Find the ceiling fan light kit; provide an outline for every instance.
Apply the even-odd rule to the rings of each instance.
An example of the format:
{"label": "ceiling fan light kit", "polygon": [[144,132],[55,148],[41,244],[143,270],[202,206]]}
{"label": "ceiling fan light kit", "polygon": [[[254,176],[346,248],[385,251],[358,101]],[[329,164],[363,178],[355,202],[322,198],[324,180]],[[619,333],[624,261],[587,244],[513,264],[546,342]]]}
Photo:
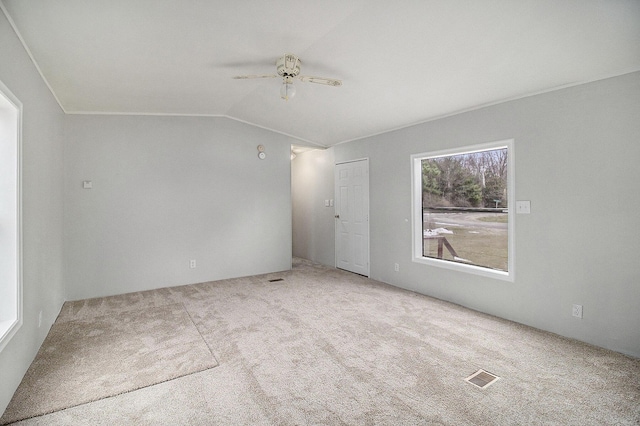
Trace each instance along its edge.
{"label": "ceiling fan light kit", "polygon": [[343,85],[341,80],[320,77],[306,76],[300,75],[300,67],[301,61],[296,55],[290,54],[286,54],[276,60],[276,67],[277,75],[245,75],[232,77],[236,79],[274,78],[279,76],[283,78],[283,83],[280,90],[281,99],[288,100],[294,96],[296,92],[296,88],[293,84],[293,80],[297,79],[301,81],[306,82],[321,84],[337,87]]}
{"label": "ceiling fan light kit", "polygon": [[296,92],[296,88],[293,84],[292,78],[290,77],[284,77],[282,87],[281,85],[280,94],[281,98],[285,100],[286,101],[294,97]]}

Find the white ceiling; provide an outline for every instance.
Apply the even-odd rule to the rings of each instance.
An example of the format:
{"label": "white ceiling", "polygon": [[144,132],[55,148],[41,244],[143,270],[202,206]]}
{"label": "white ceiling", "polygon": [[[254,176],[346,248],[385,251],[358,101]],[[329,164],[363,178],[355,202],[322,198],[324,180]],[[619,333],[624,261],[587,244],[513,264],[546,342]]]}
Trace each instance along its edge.
{"label": "white ceiling", "polygon": [[[494,103],[640,70],[640,0],[301,0],[237,1],[190,0],[1,0],[0,5],[12,22],[65,113],[165,114],[226,116],[295,137],[299,141],[328,146]],[[344,86],[340,88],[296,81],[297,95],[287,103],[279,98],[280,79],[233,80],[232,75],[275,73],[275,58],[291,52],[302,58],[302,74],[341,79]]]}

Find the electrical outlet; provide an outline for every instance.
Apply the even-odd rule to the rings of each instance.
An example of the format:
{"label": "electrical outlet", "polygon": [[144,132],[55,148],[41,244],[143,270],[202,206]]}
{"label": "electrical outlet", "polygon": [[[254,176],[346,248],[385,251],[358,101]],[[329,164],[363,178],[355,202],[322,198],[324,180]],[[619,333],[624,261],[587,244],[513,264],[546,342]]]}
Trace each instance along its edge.
{"label": "electrical outlet", "polygon": [[193,259],[189,261],[191,262],[190,263],[189,265],[191,269],[197,268],[196,267],[196,261],[197,260]]}
{"label": "electrical outlet", "polygon": [[42,311],[40,311],[38,317],[38,328],[40,328],[42,324],[42,319],[43,315]]}
{"label": "electrical outlet", "polygon": [[583,306],[581,305],[574,304],[572,307],[572,316],[579,318],[582,318],[583,316]]}
{"label": "electrical outlet", "polygon": [[394,270],[395,272],[399,272],[399,265],[400,264],[396,263],[394,265]]}
{"label": "electrical outlet", "polygon": [[516,201],[516,213],[519,214],[530,214],[531,212],[531,205],[530,201]]}

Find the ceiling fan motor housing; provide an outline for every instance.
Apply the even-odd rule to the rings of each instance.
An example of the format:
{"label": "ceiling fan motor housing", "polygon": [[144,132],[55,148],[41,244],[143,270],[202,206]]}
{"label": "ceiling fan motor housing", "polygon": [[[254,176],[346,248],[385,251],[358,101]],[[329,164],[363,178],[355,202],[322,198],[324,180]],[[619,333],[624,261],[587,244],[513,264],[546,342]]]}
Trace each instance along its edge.
{"label": "ceiling fan motor housing", "polygon": [[286,77],[290,77],[292,78],[298,76],[300,72],[300,59],[296,55],[290,54],[285,54],[284,56],[278,59],[276,63],[278,76]]}

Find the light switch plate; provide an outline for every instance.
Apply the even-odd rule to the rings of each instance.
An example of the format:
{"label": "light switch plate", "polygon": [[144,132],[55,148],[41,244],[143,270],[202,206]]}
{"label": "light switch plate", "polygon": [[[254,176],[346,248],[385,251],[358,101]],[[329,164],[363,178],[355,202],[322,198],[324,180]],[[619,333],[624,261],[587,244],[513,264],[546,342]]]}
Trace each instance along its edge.
{"label": "light switch plate", "polygon": [[530,214],[531,212],[531,206],[530,201],[516,201],[516,213],[519,214]]}
{"label": "light switch plate", "polygon": [[572,316],[575,317],[579,318],[583,318],[583,307],[584,306],[575,304],[573,305],[572,306]]}

